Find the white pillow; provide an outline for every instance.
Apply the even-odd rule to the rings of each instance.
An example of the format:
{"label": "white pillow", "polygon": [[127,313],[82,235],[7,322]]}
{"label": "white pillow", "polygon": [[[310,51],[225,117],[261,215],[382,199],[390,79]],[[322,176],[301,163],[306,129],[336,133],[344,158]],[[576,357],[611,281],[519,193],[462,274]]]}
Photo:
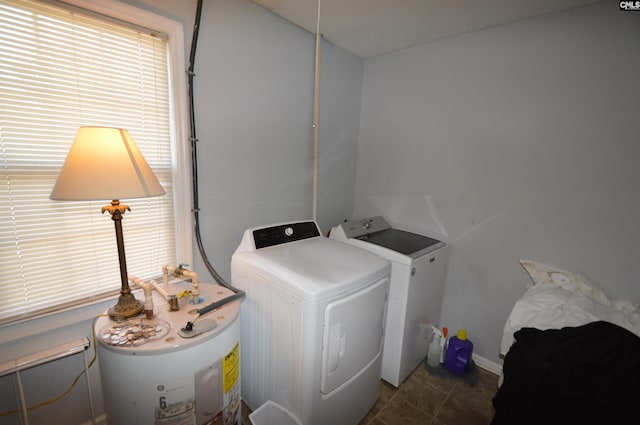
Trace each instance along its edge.
{"label": "white pillow", "polygon": [[611,301],[605,294],[605,293],[580,275],[575,273],[558,268],[554,266],[529,260],[520,260],[520,264],[524,267],[534,284],[552,284],[571,292],[584,294],[590,298],[607,306],[611,306]]}

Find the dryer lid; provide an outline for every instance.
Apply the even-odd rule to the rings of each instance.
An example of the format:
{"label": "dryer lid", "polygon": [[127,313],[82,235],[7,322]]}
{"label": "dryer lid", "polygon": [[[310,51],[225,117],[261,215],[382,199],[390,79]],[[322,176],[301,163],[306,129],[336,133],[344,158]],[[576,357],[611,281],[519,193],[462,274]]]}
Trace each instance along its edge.
{"label": "dryer lid", "polygon": [[[260,276],[284,290],[309,301],[314,302],[333,297],[369,284],[390,273],[390,262],[384,258],[360,248],[329,239],[322,236],[316,236],[260,248],[250,247],[244,241],[232,256],[231,267],[240,267]],[[245,233],[245,237],[251,237],[256,229],[248,229]]]}

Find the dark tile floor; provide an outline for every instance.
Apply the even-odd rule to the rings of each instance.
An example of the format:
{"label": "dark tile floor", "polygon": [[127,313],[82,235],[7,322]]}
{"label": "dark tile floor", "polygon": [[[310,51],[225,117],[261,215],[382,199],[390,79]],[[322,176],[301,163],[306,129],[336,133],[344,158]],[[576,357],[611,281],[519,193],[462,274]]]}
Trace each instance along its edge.
{"label": "dark tile floor", "polygon": [[[479,375],[477,382],[472,386],[460,379],[447,379],[431,375],[422,364],[397,388],[381,380],[380,385],[380,396],[370,412],[359,425],[488,425],[493,417],[494,411],[491,401],[497,389],[498,376],[478,367]],[[251,412],[243,402],[242,413],[244,425],[251,425],[248,416]]]}
{"label": "dark tile floor", "polygon": [[497,389],[498,376],[478,367],[479,375],[477,381],[473,386],[460,379],[447,379],[430,374],[422,364],[397,388],[381,380],[380,395],[378,401],[360,425],[488,425],[493,417],[494,411],[491,401]]}

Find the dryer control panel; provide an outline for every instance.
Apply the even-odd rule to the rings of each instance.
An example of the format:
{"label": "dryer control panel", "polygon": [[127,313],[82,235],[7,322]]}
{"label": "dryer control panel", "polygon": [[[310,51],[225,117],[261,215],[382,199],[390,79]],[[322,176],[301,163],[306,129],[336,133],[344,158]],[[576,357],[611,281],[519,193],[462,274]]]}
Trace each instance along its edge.
{"label": "dryer control panel", "polygon": [[306,222],[301,222],[277,225],[275,226],[257,229],[252,231],[256,250],[272,246],[320,236],[320,233],[316,223],[311,220]]}

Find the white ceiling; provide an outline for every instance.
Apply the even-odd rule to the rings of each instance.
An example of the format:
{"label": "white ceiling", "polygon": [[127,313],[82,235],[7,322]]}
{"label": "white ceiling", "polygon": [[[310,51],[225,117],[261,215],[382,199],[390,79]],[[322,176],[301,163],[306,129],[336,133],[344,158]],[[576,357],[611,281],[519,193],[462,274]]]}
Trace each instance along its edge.
{"label": "white ceiling", "polygon": [[599,2],[604,0],[254,0],[283,18],[315,34],[317,25],[318,1],[320,1],[320,32],[325,39],[361,57],[365,58],[455,35],[515,21],[534,16],[563,10]]}

